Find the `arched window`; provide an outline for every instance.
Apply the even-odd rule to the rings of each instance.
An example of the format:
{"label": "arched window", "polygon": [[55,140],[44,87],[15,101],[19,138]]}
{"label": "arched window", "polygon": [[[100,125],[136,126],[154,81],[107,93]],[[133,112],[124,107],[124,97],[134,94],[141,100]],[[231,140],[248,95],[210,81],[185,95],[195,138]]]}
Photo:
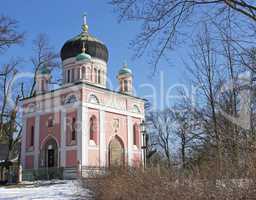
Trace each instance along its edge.
{"label": "arched window", "polygon": [[139,144],[139,126],[136,122],[133,126],[133,145],[138,146]]}
{"label": "arched window", "polygon": [[91,82],[91,71],[90,67],[87,67],[86,72],[86,80],[90,80]]}
{"label": "arched window", "polygon": [[53,118],[51,115],[48,119],[48,127],[53,127],[54,123]]}
{"label": "arched window", "polygon": [[94,82],[97,83],[97,70],[98,69],[94,68]]}
{"label": "arched window", "polygon": [[30,146],[34,146],[34,126],[31,126],[30,139]]}
{"label": "arched window", "polygon": [[124,80],[124,91],[128,91],[128,80]]}
{"label": "arched window", "polygon": [[90,103],[99,104],[99,99],[97,98],[98,97],[93,94],[92,93],[89,97],[89,101]]}
{"label": "arched window", "polygon": [[72,128],[71,133],[71,140],[74,141],[76,140],[76,118],[73,118],[72,121],[72,125],[71,130]]}
{"label": "arched window", "polygon": [[72,96],[69,96],[65,99],[64,104],[67,104],[74,103],[78,100],[77,99],[75,95],[70,95]]}
{"label": "arched window", "polygon": [[71,78],[71,82],[74,82],[75,80],[75,69],[72,69],[71,74],[72,74]]}
{"label": "arched window", "polygon": [[93,115],[90,119],[90,140],[93,140],[96,144],[97,140],[97,118]]}
{"label": "arched window", "polygon": [[82,79],[85,79],[86,77],[86,68],[84,67],[82,67]]}
{"label": "arched window", "polygon": [[75,79],[80,80],[81,79],[81,75],[79,67],[77,70],[77,78]]}
{"label": "arched window", "polygon": [[102,71],[98,70],[98,82],[100,85],[101,81],[101,72]]}
{"label": "arched window", "polygon": [[70,70],[67,70],[67,83],[70,83]]}
{"label": "arched window", "polygon": [[136,105],[134,105],[133,108],[133,112],[140,113],[140,110],[138,106]]}

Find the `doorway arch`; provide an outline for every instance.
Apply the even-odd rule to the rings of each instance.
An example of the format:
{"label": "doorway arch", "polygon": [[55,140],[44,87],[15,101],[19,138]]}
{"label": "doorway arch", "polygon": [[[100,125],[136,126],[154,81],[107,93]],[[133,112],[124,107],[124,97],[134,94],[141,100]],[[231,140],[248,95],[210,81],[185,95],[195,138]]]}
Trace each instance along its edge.
{"label": "doorway arch", "polygon": [[124,146],[123,142],[120,137],[116,136],[110,141],[109,146],[109,167],[118,166],[124,166],[125,159],[124,158]]}
{"label": "doorway arch", "polygon": [[59,155],[58,150],[58,145],[56,141],[53,137],[48,137],[50,138],[47,138],[42,148],[43,164],[44,167],[50,168],[54,167],[58,167],[58,153]]}

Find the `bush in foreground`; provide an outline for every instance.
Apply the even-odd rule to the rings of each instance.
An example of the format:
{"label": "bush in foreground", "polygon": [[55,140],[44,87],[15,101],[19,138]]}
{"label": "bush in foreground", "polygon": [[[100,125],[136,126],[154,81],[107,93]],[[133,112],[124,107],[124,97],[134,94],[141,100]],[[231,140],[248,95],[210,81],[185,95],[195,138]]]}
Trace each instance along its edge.
{"label": "bush in foreground", "polygon": [[151,168],[144,171],[140,169],[124,169],[116,168],[108,171],[105,176],[95,176],[94,178],[84,179],[83,183],[85,187],[91,189],[94,193],[95,199],[100,200],[142,200],[146,199],[157,200],[209,200],[235,200],[256,199],[256,188],[255,181],[251,179],[205,179],[196,175],[186,176],[178,175],[173,172],[161,170],[156,168]]}

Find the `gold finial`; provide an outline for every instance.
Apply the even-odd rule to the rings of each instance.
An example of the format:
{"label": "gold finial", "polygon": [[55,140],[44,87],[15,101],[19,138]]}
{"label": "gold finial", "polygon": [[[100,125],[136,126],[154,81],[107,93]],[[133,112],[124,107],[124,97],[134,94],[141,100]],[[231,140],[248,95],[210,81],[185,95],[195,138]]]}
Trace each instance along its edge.
{"label": "gold finial", "polygon": [[88,33],[88,29],[87,20],[87,15],[85,12],[83,15],[83,22],[82,29],[84,33]]}

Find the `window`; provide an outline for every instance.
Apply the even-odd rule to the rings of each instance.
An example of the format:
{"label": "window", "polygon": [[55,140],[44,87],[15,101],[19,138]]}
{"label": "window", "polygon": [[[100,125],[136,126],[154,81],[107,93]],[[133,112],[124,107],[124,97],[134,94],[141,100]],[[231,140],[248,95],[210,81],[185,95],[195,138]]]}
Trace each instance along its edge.
{"label": "window", "polygon": [[101,81],[101,73],[99,69],[98,71],[98,82],[100,85]]}
{"label": "window", "polygon": [[71,129],[72,127],[71,134],[71,140],[74,141],[76,140],[76,118],[73,118],[72,121],[72,125]]}
{"label": "window", "polygon": [[97,98],[98,97],[92,94],[89,96],[89,101],[90,103],[99,104],[99,99]]}
{"label": "window", "polygon": [[65,99],[64,104],[69,104],[74,103],[78,100],[77,99],[75,95],[70,95],[72,96],[69,96]]}
{"label": "window", "polygon": [[31,126],[30,140],[30,146],[34,146],[34,126]]}
{"label": "window", "polygon": [[53,127],[53,119],[54,118],[50,117],[48,119],[48,127]]}
{"label": "window", "polygon": [[92,80],[91,71],[90,67],[87,67],[86,72],[86,80],[90,80],[91,81]]}
{"label": "window", "polygon": [[97,126],[96,117],[94,116],[93,115],[90,119],[90,140],[93,140],[96,144],[97,137],[96,139],[97,135]]}
{"label": "window", "polygon": [[73,82],[75,79],[75,72],[73,68],[72,71],[71,75],[72,74],[71,82]]}
{"label": "window", "polygon": [[97,69],[94,69],[94,80],[95,78],[94,82],[97,83]]}
{"label": "window", "polygon": [[128,80],[124,80],[124,91],[128,91]]}
{"label": "window", "polygon": [[138,106],[136,105],[134,105],[133,108],[133,112],[140,113],[140,110]]}
{"label": "window", "polygon": [[85,79],[86,71],[85,67],[82,67],[82,79]]}
{"label": "window", "polygon": [[133,145],[134,145],[138,146],[139,144],[139,126],[136,122],[136,124],[134,124],[133,129]]}
{"label": "window", "polygon": [[70,83],[70,70],[67,70],[67,82]]}
{"label": "window", "polygon": [[80,69],[78,67],[77,72],[77,80],[80,80],[81,78]]}

